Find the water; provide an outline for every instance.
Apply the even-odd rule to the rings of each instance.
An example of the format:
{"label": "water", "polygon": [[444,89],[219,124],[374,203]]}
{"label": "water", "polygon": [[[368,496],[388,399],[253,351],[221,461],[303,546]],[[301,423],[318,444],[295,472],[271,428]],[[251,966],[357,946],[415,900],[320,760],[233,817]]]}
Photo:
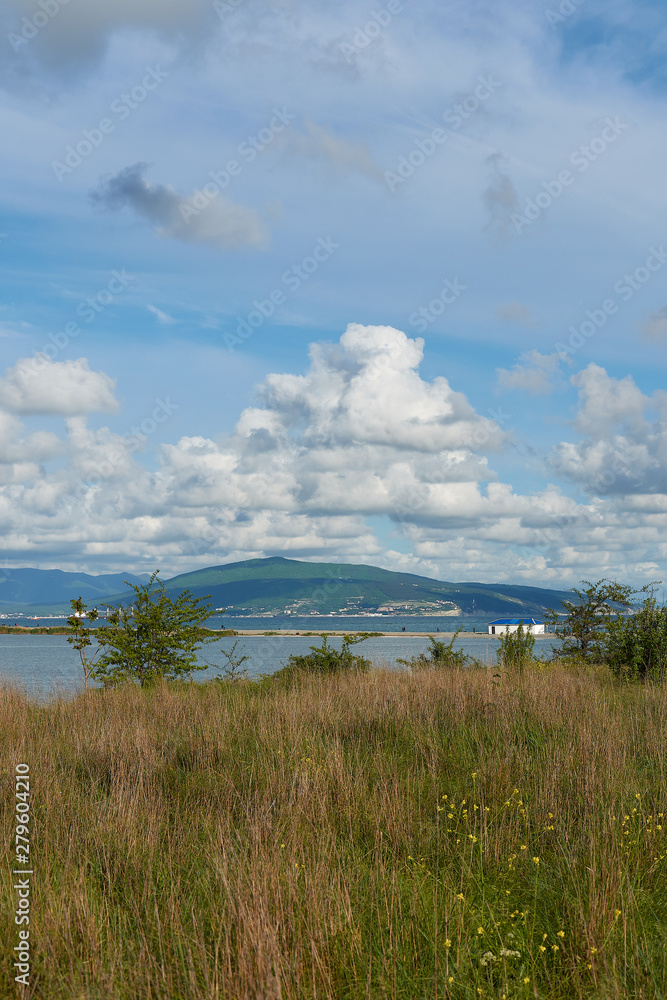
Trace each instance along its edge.
{"label": "water", "polygon": [[[290,655],[308,653],[311,645],[321,645],[318,630],[385,631],[394,634],[366,640],[354,648],[376,663],[398,668],[397,658],[407,659],[429,649],[428,638],[405,636],[400,633],[403,626],[408,631],[454,631],[459,628],[468,631],[485,629],[479,636],[458,638],[453,647],[492,665],[496,660],[499,640],[486,634],[487,617],[427,618],[409,616],[355,617],[285,616],[270,618],[235,618],[219,615],[209,621],[211,628],[225,627],[252,630],[279,631],[279,626],[305,632],[316,632],[314,636],[289,636],[285,635],[225,637],[200,649],[198,661],[208,667],[192,675],[198,681],[214,677],[228,663],[221,650],[230,651],[237,641],[235,656],[246,655],[250,658],[242,665],[250,678],[272,673],[285,664]],[[67,636],[49,635],[2,635],[0,639],[0,681],[15,681],[33,697],[43,697],[58,692],[70,695],[83,686],[83,677],[78,654],[67,641]],[[549,636],[535,641],[535,653],[550,656],[556,638]],[[340,649],[341,639],[331,638],[329,644]],[[56,625],[60,622],[43,620],[31,624]]]}

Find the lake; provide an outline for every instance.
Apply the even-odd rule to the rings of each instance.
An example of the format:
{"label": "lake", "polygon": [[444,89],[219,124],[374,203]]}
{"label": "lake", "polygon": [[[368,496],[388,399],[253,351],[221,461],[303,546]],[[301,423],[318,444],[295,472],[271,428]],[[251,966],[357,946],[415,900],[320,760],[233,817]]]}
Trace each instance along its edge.
{"label": "lake", "polygon": [[[316,633],[320,630],[387,631],[395,634],[366,640],[354,648],[378,664],[398,668],[397,658],[407,659],[429,649],[428,638],[403,636],[399,634],[404,626],[407,631],[464,630],[485,630],[478,636],[457,639],[453,647],[490,664],[495,663],[499,640],[486,634],[486,618],[418,618],[414,616],[348,617],[283,616],[272,618],[237,618],[217,616],[209,622],[211,628],[261,629],[277,632],[279,626]],[[58,692],[70,695],[84,685],[78,653],[68,644],[66,635],[0,635],[0,681],[15,681],[33,697],[43,697]],[[222,650],[230,650],[237,641],[236,656],[247,654],[249,658],[243,665],[251,679],[279,670],[290,655],[308,653],[310,645],[320,645],[321,640],[316,636],[253,636],[225,637],[200,649],[199,662],[210,666],[192,675],[197,681],[213,678],[226,663]],[[535,653],[549,657],[556,641],[553,636],[536,639]],[[340,649],[341,640],[333,638],[328,643]],[[54,626],[58,622],[45,620],[41,624]]]}

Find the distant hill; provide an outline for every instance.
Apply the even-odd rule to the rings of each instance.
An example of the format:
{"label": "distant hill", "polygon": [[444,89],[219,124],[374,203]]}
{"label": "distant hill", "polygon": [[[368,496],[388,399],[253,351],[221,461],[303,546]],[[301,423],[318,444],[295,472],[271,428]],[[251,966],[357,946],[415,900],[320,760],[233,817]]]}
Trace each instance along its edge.
{"label": "distant hill", "polygon": [[[168,592],[190,589],[197,598],[211,595],[212,608],[225,608],[231,614],[338,612],[378,611],[436,615],[541,616],[550,608],[560,610],[562,600],[572,598],[571,592],[516,585],[446,582],[411,574],[398,573],[367,565],[303,562],[277,556],[211,567],[180,575],[164,581]],[[149,575],[115,574],[96,576],[52,570],[19,569],[9,571],[8,579],[0,583],[0,610],[51,613],[70,610],[69,600],[80,595],[88,604],[129,603],[134,597],[124,584],[126,580],[139,585],[148,581]]]}
{"label": "distant hill", "polygon": [[[210,595],[213,608],[226,608],[230,614],[283,613],[376,611],[381,610],[394,613],[512,615],[541,616],[550,608],[560,609],[562,600],[573,597],[570,592],[515,585],[445,582],[410,574],[397,573],[367,565],[305,562],[278,557],[271,557],[207,568],[180,575],[164,582],[168,591],[191,590],[196,597]],[[119,601],[129,599],[126,593],[118,596]]]}
{"label": "distant hill", "polygon": [[28,607],[32,610],[38,610],[55,605],[62,605],[70,612],[70,600],[80,596],[88,603],[94,603],[126,589],[125,584],[126,579],[135,584],[143,584],[149,579],[149,575],[138,576],[126,573],[95,576],[83,573],[74,573],[57,570],[41,570],[28,568],[7,570],[0,573],[0,613],[3,609],[19,611]]}

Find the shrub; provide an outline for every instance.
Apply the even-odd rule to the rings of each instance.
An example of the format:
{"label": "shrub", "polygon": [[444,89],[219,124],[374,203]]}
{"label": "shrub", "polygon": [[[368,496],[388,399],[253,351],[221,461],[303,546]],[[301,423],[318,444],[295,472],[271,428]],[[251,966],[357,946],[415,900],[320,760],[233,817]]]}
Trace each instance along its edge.
{"label": "shrub", "polygon": [[311,646],[311,653],[291,655],[286,666],[269,676],[272,678],[289,679],[299,674],[320,674],[329,675],[351,670],[368,671],[372,665],[371,661],[357,654],[351,652],[350,647],[370,637],[374,633],[365,633],[358,635],[344,635],[341,650],[329,647],[326,634],[322,634],[322,643],[321,647]]}
{"label": "shrub", "polygon": [[533,651],[535,643],[535,637],[528,631],[524,632],[522,622],[515,633],[507,631],[499,637],[500,645],[498,654],[499,660],[503,667],[507,669],[517,669],[521,672],[527,663],[533,659]]}
{"label": "shrub", "polygon": [[629,680],[664,680],[667,669],[667,608],[658,606],[653,594],[646,600],[641,610],[626,618],[619,618],[609,623],[606,659],[613,673],[618,677]]}
{"label": "shrub", "polygon": [[408,660],[398,658],[397,662],[410,667],[414,670],[448,667],[462,667],[468,662],[469,658],[462,650],[454,650],[453,645],[461,630],[458,630],[447,644],[430,636],[429,640],[431,647],[428,654],[423,653]]}

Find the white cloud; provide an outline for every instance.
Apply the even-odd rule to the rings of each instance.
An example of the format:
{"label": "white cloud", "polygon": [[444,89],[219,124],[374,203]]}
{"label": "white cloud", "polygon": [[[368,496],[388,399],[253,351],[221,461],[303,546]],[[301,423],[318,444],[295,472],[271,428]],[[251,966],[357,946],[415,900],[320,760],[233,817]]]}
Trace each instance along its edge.
{"label": "white cloud", "polygon": [[20,414],[49,414],[67,416],[97,411],[113,412],[119,407],[113,393],[115,382],[102,372],[92,372],[85,357],[74,361],[55,362],[42,355],[20,359],[0,380],[0,407],[10,412]]}
{"label": "white cloud", "polygon": [[154,315],[160,324],[167,325],[172,325],[177,323],[179,321],[150,303],[146,308],[150,312]]}
{"label": "white cloud", "polygon": [[550,393],[554,388],[553,379],[559,372],[560,363],[562,359],[559,353],[545,354],[532,350],[521,354],[518,361],[511,370],[497,369],[498,377],[498,383],[501,387],[509,389],[523,389],[535,395],[546,394]]}

